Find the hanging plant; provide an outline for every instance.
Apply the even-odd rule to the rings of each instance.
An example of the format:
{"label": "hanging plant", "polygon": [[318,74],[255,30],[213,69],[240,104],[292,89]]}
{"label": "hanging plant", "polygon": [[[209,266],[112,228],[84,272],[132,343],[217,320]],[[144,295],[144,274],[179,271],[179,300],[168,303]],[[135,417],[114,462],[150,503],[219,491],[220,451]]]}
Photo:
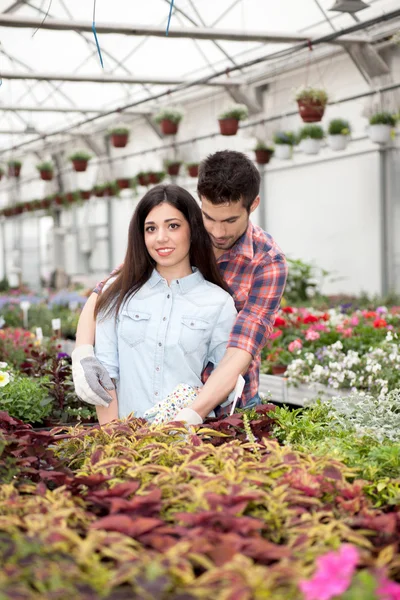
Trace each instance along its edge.
{"label": "hanging plant", "polygon": [[116,180],[117,185],[120,190],[130,188],[131,184],[131,179],[127,178],[120,178]]}
{"label": "hanging plant", "polygon": [[391,139],[393,131],[396,125],[396,120],[395,116],[388,112],[380,112],[382,113],[377,113],[371,116],[369,120],[369,136],[372,142],[380,144],[388,143]]}
{"label": "hanging plant", "polygon": [[1,166],[0,169],[0,182],[3,177],[4,173],[4,170]]}
{"label": "hanging plant", "polygon": [[186,165],[187,171],[190,177],[197,178],[199,173],[199,163],[189,163]]}
{"label": "hanging plant", "polygon": [[302,151],[306,154],[313,155],[318,154],[321,148],[322,142],[324,138],[324,131],[320,126],[316,125],[307,125],[302,128],[299,133],[299,139],[301,146]]}
{"label": "hanging plant", "polygon": [[182,162],[183,161],[175,160],[166,160],[164,163],[166,169],[169,176],[178,176]]}
{"label": "hanging plant", "polygon": [[104,185],[103,185],[98,184],[93,187],[93,192],[96,197],[103,197],[104,195]]}
{"label": "hanging plant", "polygon": [[137,178],[139,185],[144,186],[144,187],[149,185],[150,181],[149,176],[149,174],[150,173],[141,171],[137,174]]}
{"label": "hanging plant", "polygon": [[235,105],[230,109],[221,114],[218,118],[220,130],[221,135],[228,136],[236,135],[239,127],[239,122],[248,118],[248,110],[246,106],[242,105]]}
{"label": "hanging plant", "polygon": [[119,195],[119,188],[116,182],[117,181],[108,181],[110,182],[105,182],[104,187],[104,195],[108,197],[114,197]]}
{"label": "hanging plant", "polygon": [[179,124],[183,117],[183,113],[179,111],[171,109],[163,109],[156,115],[154,119],[156,123],[160,125],[161,130],[164,135],[175,135],[178,131]]}
{"label": "hanging plant", "polygon": [[162,182],[165,177],[166,173],[163,171],[156,172],[150,171],[148,174],[150,184],[158,184]]}
{"label": "hanging plant", "polygon": [[59,193],[54,196],[54,204],[58,206],[61,206],[67,204],[67,201],[65,195]]}
{"label": "hanging plant", "polygon": [[89,154],[85,151],[78,151],[69,156],[69,158],[72,162],[74,170],[77,172],[82,172],[86,171],[88,164],[89,160],[91,159],[91,155]]}
{"label": "hanging plant", "polygon": [[296,100],[298,104],[299,112],[300,116],[304,122],[311,123],[320,122],[324,114],[325,108],[328,101],[328,96],[325,90],[311,87],[305,87],[298,91],[296,95]]}
{"label": "hanging plant", "polygon": [[91,196],[91,190],[80,190],[79,193],[82,200],[89,200]]}
{"label": "hanging plant", "polygon": [[296,137],[294,133],[290,131],[285,132],[281,131],[274,134],[274,142],[275,146],[274,151],[274,156],[279,159],[284,160],[290,159],[293,154],[293,148],[296,143]]}
{"label": "hanging plant", "polygon": [[262,165],[268,164],[270,160],[274,153],[274,149],[263,142],[262,141],[258,141],[254,150],[257,164]]}
{"label": "hanging plant", "polygon": [[54,167],[52,162],[43,162],[36,165],[36,167],[40,174],[41,179],[45,181],[50,181],[53,179]]}
{"label": "hanging plant", "polygon": [[50,196],[48,196],[41,200],[41,208],[44,209],[49,209],[52,203],[54,198]]}
{"label": "hanging plant", "polygon": [[20,175],[22,164],[22,162],[17,160],[11,160],[7,162],[8,166],[8,176],[18,178]]}
{"label": "hanging plant", "polygon": [[341,119],[334,119],[329,123],[328,132],[328,143],[331,149],[335,151],[340,151],[346,149],[350,138],[351,128],[349,122],[345,120]]}
{"label": "hanging plant", "polygon": [[126,147],[129,139],[129,132],[130,132],[129,128],[120,126],[122,127],[117,127],[110,130],[111,142],[114,148],[121,148]]}

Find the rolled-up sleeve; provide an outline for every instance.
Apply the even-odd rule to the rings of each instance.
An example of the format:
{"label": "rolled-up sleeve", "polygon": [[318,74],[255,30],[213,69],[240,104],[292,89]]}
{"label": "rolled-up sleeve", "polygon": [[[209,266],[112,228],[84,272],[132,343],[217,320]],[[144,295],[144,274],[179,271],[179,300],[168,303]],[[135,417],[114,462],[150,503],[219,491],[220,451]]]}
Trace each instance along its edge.
{"label": "rolled-up sleeve", "polygon": [[227,299],[222,308],[214,325],[210,340],[208,354],[206,363],[210,362],[216,367],[223,357],[226,351],[227,345],[237,314],[237,313],[232,296],[227,296]]}
{"label": "rolled-up sleeve", "polygon": [[252,282],[248,297],[243,308],[239,313],[233,327],[228,343],[228,348],[238,348],[246,351],[255,357],[260,353],[272,331],[275,319],[285,287],[288,269],[284,256],[280,255],[277,259],[267,264],[259,264],[254,271]]}
{"label": "rolled-up sleeve", "polygon": [[96,357],[106,369],[111,379],[119,379],[119,360],[118,349],[117,332],[118,322],[113,315],[104,319],[99,316],[96,321],[95,353]]}

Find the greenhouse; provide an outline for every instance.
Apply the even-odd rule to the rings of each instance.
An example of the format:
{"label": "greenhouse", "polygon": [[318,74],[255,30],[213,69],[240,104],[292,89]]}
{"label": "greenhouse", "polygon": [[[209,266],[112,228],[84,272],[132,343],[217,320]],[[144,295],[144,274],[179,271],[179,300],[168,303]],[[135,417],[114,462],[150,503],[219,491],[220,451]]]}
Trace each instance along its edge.
{"label": "greenhouse", "polygon": [[0,0],[0,537],[0,600],[400,600],[400,0],[382,0],[149,0],[145,2],[54,0]]}

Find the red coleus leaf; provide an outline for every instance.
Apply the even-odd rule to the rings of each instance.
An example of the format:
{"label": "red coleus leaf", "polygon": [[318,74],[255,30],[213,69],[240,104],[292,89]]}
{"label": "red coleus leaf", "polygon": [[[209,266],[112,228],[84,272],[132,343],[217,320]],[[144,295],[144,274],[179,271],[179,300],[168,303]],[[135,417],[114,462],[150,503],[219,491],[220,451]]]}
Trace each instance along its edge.
{"label": "red coleus leaf", "polygon": [[102,498],[109,498],[107,499],[118,497],[122,498],[126,498],[137,491],[140,487],[140,483],[136,481],[130,481],[128,482],[120,483],[110,488],[98,490],[91,492],[91,496],[99,499]]}
{"label": "red coleus leaf", "polygon": [[247,535],[253,532],[262,530],[266,525],[263,521],[250,517],[237,517],[220,512],[205,511],[196,514],[188,513],[178,513],[175,515],[176,519],[182,521],[186,526],[193,527],[207,527],[221,531],[237,533],[243,535]]}
{"label": "red coleus leaf", "polygon": [[325,467],[323,471],[323,475],[328,478],[333,479],[337,481],[341,481],[343,480],[343,476],[339,469],[339,468],[336,467],[332,465],[328,465],[330,466]]}
{"label": "red coleus leaf", "polygon": [[263,564],[269,564],[272,562],[280,560],[284,558],[290,558],[291,554],[289,548],[283,546],[279,546],[268,541],[262,538],[250,538],[245,540],[241,550],[242,553]]}
{"label": "red coleus leaf", "polygon": [[49,471],[39,470],[39,475],[42,480],[48,481],[52,481],[58,484],[59,485],[63,485],[67,479],[68,478],[67,474],[62,472],[56,471]]}
{"label": "red coleus leaf", "polygon": [[91,524],[90,529],[103,529],[109,531],[116,531],[135,538],[149,532],[163,524],[163,520],[143,517],[139,518],[132,518],[125,515],[111,515],[102,518]]}

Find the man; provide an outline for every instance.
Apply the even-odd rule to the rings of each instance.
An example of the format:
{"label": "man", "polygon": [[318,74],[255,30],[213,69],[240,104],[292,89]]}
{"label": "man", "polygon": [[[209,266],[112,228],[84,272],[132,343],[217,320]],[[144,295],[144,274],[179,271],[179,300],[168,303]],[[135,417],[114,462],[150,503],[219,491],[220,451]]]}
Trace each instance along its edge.
{"label": "man", "polygon": [[[211,238],[219,267],[234,299],[238,314],[224,357],[216,369],[212,371],[207,367],[203,375],[205,384],[191,407],[179,412],[175,420],[183,420],[190,424],[201,424],[206,416],[224,400],[234,388],[240,374],[245,376],[245,386],[240,405],[248,407],[261,403],[258,392],[259,379],[260,353],[271,333],[286,282],[287,266],[284,255],[270,235],[251,223],[249,216],[259,206],[260,175],[254,164],[242,153],[225,150],[209,156],[201,163],[197,189],[201,201],[204,225]],[[95,357],[93,349],[95,328],[93,313],[97,295],[101,291],[102,283],[95,288],[82,312],[77,329],[77,347],[72,354],[74,383],[77,395],[83,400],[93,404],[107,405],[111,398],[106,390],[113,390],[114,386],[105,370]]]}

